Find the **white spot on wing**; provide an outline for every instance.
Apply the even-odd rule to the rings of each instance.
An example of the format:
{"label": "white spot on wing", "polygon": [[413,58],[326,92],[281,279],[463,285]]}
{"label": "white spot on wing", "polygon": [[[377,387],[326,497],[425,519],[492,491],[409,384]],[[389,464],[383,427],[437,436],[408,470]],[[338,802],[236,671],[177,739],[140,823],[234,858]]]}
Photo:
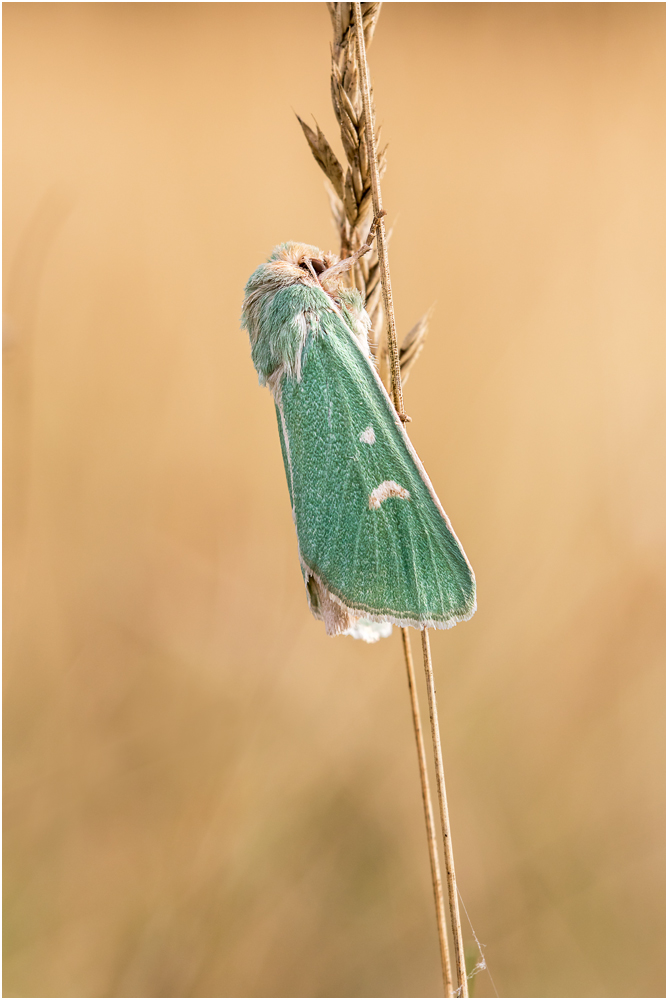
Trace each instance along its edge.
{"label": "white spot on wing", "polygon": [[374,429],[370,424],[359,436],[360,442],[370,444],[374,444],[376,439]]}
{"label": "white spot on wing", "polygon": [[372,491],[369,497],[369,509],[379,509],[382,502],[390,497],[397,497],[401,499],[410,499],[410,493],[394,481],[384,481]]}

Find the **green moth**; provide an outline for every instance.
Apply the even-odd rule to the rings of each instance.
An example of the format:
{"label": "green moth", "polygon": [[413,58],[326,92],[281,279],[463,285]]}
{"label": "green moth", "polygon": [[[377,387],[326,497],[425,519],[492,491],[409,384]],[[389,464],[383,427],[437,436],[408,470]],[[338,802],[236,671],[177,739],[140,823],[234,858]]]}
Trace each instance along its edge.
{"label": "green moth", "polygon": [[369,320],[360,293],[343,285],[342,277],[362,251],[342,262],[312,246],[291,242],[276,247],[266,263],[257,268],[246,285],[242,321],[249,334],[253,360],[261,384],[269,386],[275,401],[282,452],[298,540],[300,561],[310,608],[315,617],[324,621],[328,635],[348,634],[371,642],[391,632],[392,623],[400,626],[448,628],[471,617],[476,609],[474,573],[376,370],[368,345]]}

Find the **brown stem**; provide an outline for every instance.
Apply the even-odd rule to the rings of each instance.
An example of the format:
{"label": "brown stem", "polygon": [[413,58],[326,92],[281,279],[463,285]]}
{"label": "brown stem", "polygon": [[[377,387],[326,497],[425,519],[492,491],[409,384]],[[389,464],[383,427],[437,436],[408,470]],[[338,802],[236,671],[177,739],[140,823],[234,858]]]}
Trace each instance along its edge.
{"label": "brown stem", "polygon": [[446,997],[453,997],[453,989],[444,901],[437,842],[429,784],[426,756],[422,731],[414,670],[408,630],[405,626],[401,629],[416,742],[430,861],[442,966],[444,993]]}
{"label": "brown stem", "polygon": [[462,932],[459,912],[458,897],[445,784],[435,689],[428,632],[424,627],[421,633],[422,637],[423,655],[427,688],[434,755],[443,839],[446,874],[451,920],[455,949],[458,985],[457,996],[468,997],[468,990]]}
{"label": "brown stem", "polygon": [[[364,37],[361,7],[359,2],[353,3],[364,115],[365,137],[370,170],[374,213],[377,218],[383,212],[375,138],[375,126]],[[399,355],[390,279],[388,255],[384,219],[381,217],[378,229],[377,242],[385,310],[388,326],[388,344],[391,366],[393,400],[400,419],[405,422],[406,416],[404,410]]]}
{"label": "brown stem", "polygon": [[[422,631],[423,657],[428,690],[430,715],[438,789],[451,919],[455,948],[458,983],[457,996],[468,997],[468,991],[452,849],[451,842],[436,703],[428,635],[428,631],[425,627]],[[382,205],[375,139],[375,127],[363,28],[361,4],[354,1],[353,7],[364,115],[366,145],[370,169],[374,216],[379,217],[385,214]],[[400,420],[406,422],[401,382],[401,372],[392,297],[384,219],[380,218],[377,237],[378,254],[385,309],[388,325],[388,347],[391,364],[393,400]]]}

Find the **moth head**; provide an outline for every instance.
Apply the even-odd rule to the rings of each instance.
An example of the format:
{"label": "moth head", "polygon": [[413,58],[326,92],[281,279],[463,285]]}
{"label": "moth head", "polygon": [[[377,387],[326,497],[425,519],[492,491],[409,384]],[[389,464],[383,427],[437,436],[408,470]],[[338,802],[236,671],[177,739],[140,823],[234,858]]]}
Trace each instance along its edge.
{"label": "moth head", "polygon": [[312,287],[321,287],[321,277],[338,259],[334,254],[326,253],[311,245],[294,242],[287,242],[276,247],[270,256],[265,268],[267,278],[277,283],[283,285],[300,283]]}

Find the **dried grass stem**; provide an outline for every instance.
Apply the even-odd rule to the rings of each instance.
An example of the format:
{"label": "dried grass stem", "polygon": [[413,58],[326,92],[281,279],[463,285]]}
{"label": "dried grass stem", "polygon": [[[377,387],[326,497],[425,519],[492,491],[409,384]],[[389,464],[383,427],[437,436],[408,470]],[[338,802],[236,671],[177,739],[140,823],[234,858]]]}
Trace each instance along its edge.
{"label": "dried grass stem", "polygon": [[437,783],[444,851],[449,902],[454,942],[458,984],[457,997],[468,997],[468,986],[456,880],[443,765],[435,688],[428,631],[425,627],[421,632],[425,672]]}
{"label": "dried grass stem", "polygon": [[[392,298],[382,204],[375,146],[374,117],[372,104],[361,7],[360,2],[354,2],[353,6],[364,113],[367,156],[371,175],[374,215],[380,218],[377,237],[379,263],[388,328],[388,346],[391,362],[392,385],[395,407],[401,420],[405,420],[401,382],[401,373]],[[454,941],[458,984],[457,996],[468,997],[467,979],[450,830],[431,655],[427,627],[421,630],[424,665],[428,695],[434,757],[438,791],[452,929]],[[416,731],[419,758],[421,746],[421,729],[418,716]],[[410,651],[404,635],[404,647],[408,670]],[[433,888],[437,896],[436,882]]]}
{"label": "dried grass stem", "polygon": [[437,840],[430,793],[426,755],[420,716],[419,704],[408,627],[401,629],[414,727],[416,739],[420,777],[429,852],[442,966],[444,990],[445,997],[453,997],[453,987],[446,918]]}

